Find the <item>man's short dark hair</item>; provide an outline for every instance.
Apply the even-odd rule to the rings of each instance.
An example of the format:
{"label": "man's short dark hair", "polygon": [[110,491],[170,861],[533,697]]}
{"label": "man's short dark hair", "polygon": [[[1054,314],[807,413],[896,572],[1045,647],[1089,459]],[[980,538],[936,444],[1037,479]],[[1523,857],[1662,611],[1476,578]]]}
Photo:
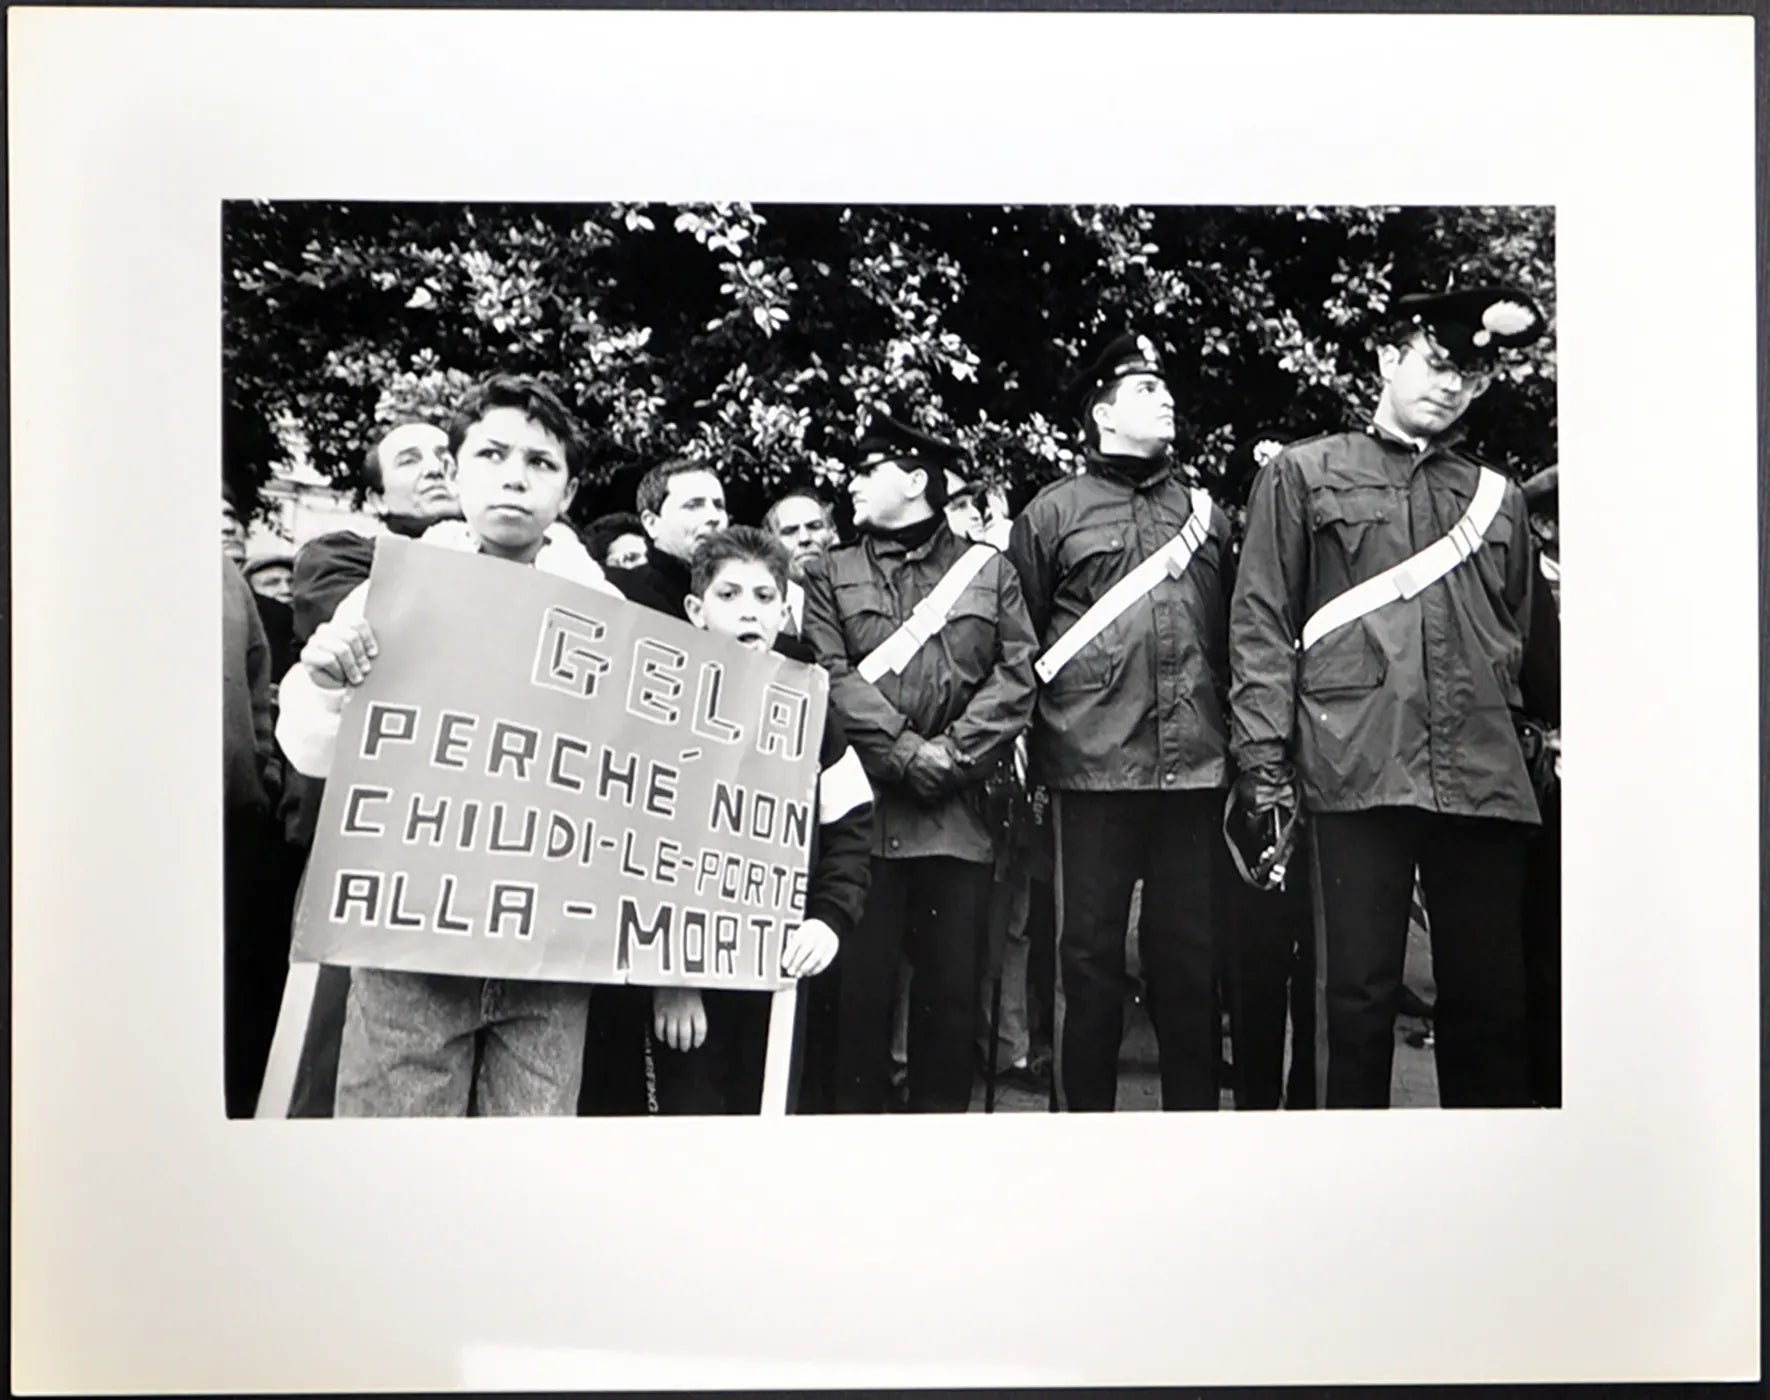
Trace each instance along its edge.
{"label": "man's short dark hair", "polygon": [[435,426],[428,419],[412,417],[398,420],[383,427],[366,449],[362,472],[365,491],[369,494],[380,494],[384,489],[384,479],[379,455],[381,447],[392,433],[411,425]]}
{"label": "man's short dark hair", "polygon": [[631,512],[616,512],[599,518],[592,522],[584,532],[586,547],[598,566],[606,566],[609,552],[614,542],[622,536],[632,534],[644,539],[646,534],[639,516]]}
{"label": "man's short dark hair", "polygon": [[827,524],[832,520],[832,507],[817,492],[809,488],[795,488],[782,495],[770,506],[764,517],[764,528],[772,533],[776,528],[780,509],[789,502],[798,499],[806,500],[816,505],[822,513]]}
{"label": "man's short dark hair", "polygon": [[719,478],[718,470],[711,463],[690,459],[673,459],[650,468],[641,480],[636,492],[636,506],[640,514],[659,512],[668,494],[668,483],[675,476],[693,472],[703,472]]}
{"label": "man's short dark hair", "polygon": [[1093,416],[1093,410],[1098,404],[1115,402],[1121,388],[1132,376],[1126,375],[1109,381],[1087,399],[1082,415],[1082,434],[1085,445],[1092,450],[1098,451],[1101,445],[1100,428]]}
{"label": "man's short dark hair", "polygon": [[784,596],[787,589],[789,556],[785,546],[769,533],[755,527],[738,525],[712,532],[696,547],[691,564],[691,592],[697,596],[703,596],[722,566],[731,561],[754,562],[765,565]]}
{"label": "man's short dark hair", "polygon": [[468,431],[492,411],[502,408],[516,409],[558,439],[564,448],[568,478],[578,480],[585,470],[584,447],[576,420],[560,399],[546,384],[534,377],[505,374],[495,374],[475,385],[456,406],[447,429],[448,446],[452,455],[457,455]]}

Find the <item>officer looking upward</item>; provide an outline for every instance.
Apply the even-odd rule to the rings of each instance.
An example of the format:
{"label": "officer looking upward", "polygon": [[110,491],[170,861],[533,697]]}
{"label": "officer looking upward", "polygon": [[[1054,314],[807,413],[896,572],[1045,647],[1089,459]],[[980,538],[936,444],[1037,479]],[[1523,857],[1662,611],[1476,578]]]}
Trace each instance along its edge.
{"label": "officer looking upward", "polygon": [[1158,1045],[1163,1109],[1211,1110],[1217,1106],[1218,1024],[1213,985],[1212,875],[1226,772],[1228,522],[1202,489],[1187,487],[1170,455],[1175,431],[1174,402],[1157,349],[1146,336],[1123,334],[1107,343],[1074,382],[1087,444],[1084,473],[1041,491],[1014,524],[1009,545],[1040,645],[1038,705],[1029,743],[1030,781],[1050,788],[1055,816],[1057,913],[1053,1096],[1058,1109],[1107,1112],[1114,1108],[1123,1017],[1128,911],[1134,884],[1143,880],[1140,956]]}

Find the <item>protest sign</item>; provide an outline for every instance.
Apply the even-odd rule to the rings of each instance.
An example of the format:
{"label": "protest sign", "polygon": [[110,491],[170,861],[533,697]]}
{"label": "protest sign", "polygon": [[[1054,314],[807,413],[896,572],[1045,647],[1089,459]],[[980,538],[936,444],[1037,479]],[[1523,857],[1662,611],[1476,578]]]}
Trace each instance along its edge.
{"label": "protest sign", "polygon": [[751,650],[640,606],[510,562],[387,538],[378,541],[365,612],[380,648],[368,678],[348,696],[294,929],[293,959],[382,969],[551,980],[776,990],[783,939],[803,916],[827,682],[821,668]]}

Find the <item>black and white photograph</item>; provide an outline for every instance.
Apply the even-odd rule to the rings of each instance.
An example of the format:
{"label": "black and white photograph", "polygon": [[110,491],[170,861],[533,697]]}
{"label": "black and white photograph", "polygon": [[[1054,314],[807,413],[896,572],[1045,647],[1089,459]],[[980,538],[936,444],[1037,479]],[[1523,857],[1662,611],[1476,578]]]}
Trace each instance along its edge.
{"label": "black and white photograph", "polygon": [[[238,1116],[760,1113],[773,1005],[798,1031],[776,1037],[779,1112],[832,1113],[1558,1106],[1560,1093],[1558,549],[1553,209],[1530,206],[421,205],[240,201],[224,208],[222,539],[228,588],[227,1109]],[[390,774],[392,744],[421,745],[424,713],[483,712],[443,674],[375,694],[418,713],[335,749],[340,716],[379,658],[370,567],[386,535],[526,564],[568,580],[557,596],[595,617],[646,608],[823,669],[829,681],[814,821],[800,826],[792,881],[733,882],[731,959],[697,956],[732,813],[682,795],[627,832],[628,788],[575,781],[544,721],[520,726],[547,765],[462,727],[435,736],[429,762],[479,766],[478,784],[427,797],[428,769]],[[456,597],[393,641],[483,672],[490,634],[536,630],[529,609],[502,615],[464,570]],[[679,757],[676,729],[586,707],[565,712],[601,764]],[[554,939],[581,946],[594,891],[616,931],[580,958],[581,982],[524,977]],[[286,992],[295,886],[311,857],[307,917],[339,935]],[[796,986],[790,1005],[732,980],[762,960]],[[504,880],[538,887],[531,925],[497,917]],[[633,692],[643,651],[611,659],[601,694]],[[269,1099],[259,1104],[277,1019],[288,1017]],[[587,854],[560,856],[584,822],[601,833]],[[406,871],[414,842],[457,853]],[[458,828],[473,802],[486,812],[484,840]],[[337,761],[350,798],[321,802]],[[750,920],[781,922],[752,956]]]}
{"label": "black and white photograph", "polygon": [[1498,1385],[1761,1380],[1763,315],[1757,26],[1748,14],[23,7],[9,12],[12,1374],[23,1394],[653,1392]]}

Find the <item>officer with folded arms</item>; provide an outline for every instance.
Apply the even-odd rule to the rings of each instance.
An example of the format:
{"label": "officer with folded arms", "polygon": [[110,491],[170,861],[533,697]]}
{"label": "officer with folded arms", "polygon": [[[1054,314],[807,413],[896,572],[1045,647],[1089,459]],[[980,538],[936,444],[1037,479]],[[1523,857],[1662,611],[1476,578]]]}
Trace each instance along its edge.
{"label": "officer with folded arms", "polygon": [[1370,424],[1290,445],[1264,468],[1252,494],[1232,611],[1232,741],[1239,774],[1232,820],[1258,832],[1291,830],[1300,810],[1315,870],[1318,1090],[1327,1107],[1388,1107],[1408,916],[1417,865],[1431,923],[1440,1101],[1446,1106],[1502,1106],[1528,1103],[1520,904],[1528,835],[1540,818],[1516,727],[1536,565],[1523,497],[1515,485],[1458,449],[1459,419],[1490,384],[1501,350],[1531,344],[1544,330],[1542,311],[1522,289],[1504,286],[1399,298],[1376,347],[1381,394]]}
{"label": "officer with folded arms", "polygon": [[997,549],[958,538],[945,520],[946,471],[965,460],[962,449],[880,414],[867,425],[849,485],[858,540],[806,565],[804,635],[831,676],[831,698],[877,794],[873,873],[864,913],[835,963],[838,999],[832,1106],[839,1112],[881,1112],[890,1081],[891,1012],[900,954],[912,968],[908,1036],[909,1107],[915,1112],[964,1112],[970,1104],[976,987],[994,851],[978,791],[1027,725],[1033,702],[1033,638],[1015,571]]}
{"label": "officer with folded arms", "polygon": [[1038,705],[1029,743],[1030,781],[1050,788],[1055,816],[1057,909],[1053,1097],[1059,1110],[1110,1111],[1115,1105],[1123,1010],[1129,904],[1136,881],[1143,880],[1140,955],[1159,1050],[1162,1108],[1210,1111],[1218,1104],[1219,1029],[1214,995],[1212,877],[1228,771],[1226,733],[1228,521],[1201,488],[1188,486],[1171,455],[1176,413],[1160,355],[1148,337],[1126,333],[1108,342],[1072,385],[1088,446],[1083,473],[1041,491],[1014,523],[1009,546],[1040,643]]}

